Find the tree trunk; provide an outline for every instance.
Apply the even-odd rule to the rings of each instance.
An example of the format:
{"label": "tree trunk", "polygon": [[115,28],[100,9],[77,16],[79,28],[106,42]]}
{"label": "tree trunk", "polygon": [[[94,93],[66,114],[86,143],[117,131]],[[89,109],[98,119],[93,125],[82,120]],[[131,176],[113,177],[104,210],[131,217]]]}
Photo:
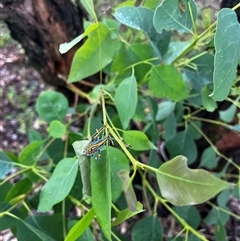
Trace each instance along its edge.
{"label": "tree trunk", "polygon": [[87,16],[78,4],[74,5],[70,0],[0,0],[0,5],[4,20],[10,30],[11,36],[21,44],[24,49],[30,65],[34,67],[41,75],[45,82],[58,89],[66,86],[66,79],[69,73],[71,64],[74,54],[80,45],[75,46],[65,54],[60,54],[58,49],[61,43],[68,42],[79,35],[83,32],[83,18]]}

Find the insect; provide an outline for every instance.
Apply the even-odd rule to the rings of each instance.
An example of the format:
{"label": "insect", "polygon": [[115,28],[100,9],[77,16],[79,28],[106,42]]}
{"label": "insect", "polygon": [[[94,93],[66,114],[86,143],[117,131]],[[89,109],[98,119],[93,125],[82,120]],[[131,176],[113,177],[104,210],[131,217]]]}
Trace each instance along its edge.
{"label": "insect", "polygon": [[98,131],[96,128],[96,132],[91,136],[91,141],[93,141],[99,139],[99,133],[100,135],[101,131],[102,133],[105,128],[105,126],[102,126]]}
{"label": "insect", "polygon": [[[113,140],[115,140],[114,138],[110,137],[110,135],[104,137],[104,135],[101,136],[103,137],[98,136],[106,130],[106,128],[107,127],[103,126],[98,130],[96,130],[96,131],[91,137],[89,142],[85,148],[84,147],[83,154],[84,156],[93,157],[95,154],[95,159],[98,160],[102,159],[101,158],[101,154],[100,152],[103,147],[110,141],[113,146],[114,144]],[[126,147],[128,147],[131,145],[127,145],[125,144]]]}
{"label": "insect", "polygon": [[95,159],[100,160],[101,156],[100,151],[106,144],[109,140],[113,143],[113,138],[109,137],[111,136],[103,137],[103,134],[101,138],[100,138],[99,134],[105,130],[105,125],[98,130],[91,136],[90,141],[86,147],[85,147],[83,151],[83,155],[87,156],[91,156],[92,158],[97,152],[97,156],[95,156]]}
{"label": "insect", "polygon": [[100,151],[106,144],[109,140],[112,141],[112,138],[108,136],[109,137],[103,138],[97,137],[99,138],[95,139],[91,140],[88,145],[84,148],[83,155],[87,156],[91,156],[92,158],[97,152],[97,156],[95,156],[95,159],[100,160],[101,156]]}

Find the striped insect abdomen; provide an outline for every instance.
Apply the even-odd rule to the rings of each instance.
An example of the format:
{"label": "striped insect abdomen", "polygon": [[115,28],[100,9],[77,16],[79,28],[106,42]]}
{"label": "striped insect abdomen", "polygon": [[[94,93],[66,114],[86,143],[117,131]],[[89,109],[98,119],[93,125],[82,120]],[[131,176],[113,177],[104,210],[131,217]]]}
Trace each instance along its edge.
{"label": "striped insect abdomen", "polygon": [[106,145],[106,143],[108,140],[108,138],[103,138],[95,140],[92,141],[84,148],[83,155],[88,156],[93,156],[95,153],[100,152],[101,148]]}

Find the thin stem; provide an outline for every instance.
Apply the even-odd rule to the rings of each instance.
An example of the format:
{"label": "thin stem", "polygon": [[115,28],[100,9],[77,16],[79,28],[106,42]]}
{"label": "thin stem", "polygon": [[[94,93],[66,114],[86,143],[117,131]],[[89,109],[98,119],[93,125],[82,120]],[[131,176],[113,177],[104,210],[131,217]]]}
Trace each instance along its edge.
{"label": "thin stem", "polygon": [[205,122],[210,123],[217,125],[219,125],[231,130],[231,131],[235,131],[234,130],[231,125],[229,125],[223,122],[213,120],[209,119],[207,119],[200,117],[194,116],[190,116],[192,117],[187,118],[189,117],[186,118],[193,120],[197,120]]}
{"label": "thin stem", "polygon": [[198,232],[193,228],[182,218],[167,204],[167,200],[164,199],[159,196],[153,189],[149,183],[149,182],[146,181],[146,185],[154,197],[154,198],[159,200],[166,209],[178,220],[186,230],[188,230],[193,233],[193,234],[199,238],[204,241],[208,241],[202,234]]}
{"label": "thin stem", "polygon": [[226,156],[219,152],[215,145],[212,142],[204,132],[202,132],[202,130],[193,122],[189,119],[185,119],[190,123],[194,126],[194,127],[203,137],[209,144],[213,149],[217,155],[221,157],[225,160],[230,163],[240,171],[240,166],[239,166],[234,162],[230,159],[226,157]]}
{"label": "thin stem", "polygon": [[34,167],[33,166],[32,170],[35,174],[45,181],[47,182],[48,180],[46,177],[39,173],[37,169]]}
{"label": "thin stem", "polygon": [[66,229],[66,217],[65,202],[65,198],[62,202],[62,222],[63,230],[63,234],[64,240],[67,234]]}
{"label": "thin stem", "polygon": [[218,210],[227,214],[233,217],[235,217],[235,218],[240,220],[240,216],[225,209],[216,205],[209,201],[208,200],[207,204],[211,205],[211,206],[217,210]]}
{"label": "thin stem", "polygon": [[9,181],[13,178],[15,178],[15,177],[20,175],[33,169],[31,168],[33,167],[29,167],[25,169],[23,169],[21,170],[16,173],[15,173],[11,175],[6,178],[5,177],[5,181],[4,179],[0,184],[0,186],[4,185],[5,183]]}

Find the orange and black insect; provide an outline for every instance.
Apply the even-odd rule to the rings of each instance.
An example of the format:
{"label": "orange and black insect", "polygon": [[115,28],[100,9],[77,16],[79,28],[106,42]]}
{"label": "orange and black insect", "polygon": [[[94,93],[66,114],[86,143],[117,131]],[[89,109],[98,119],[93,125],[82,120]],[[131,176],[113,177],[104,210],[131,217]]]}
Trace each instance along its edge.
{"label": "orange and black insect", "polygon": [[83,155],[87,156],[91,156],[92,157],[97,153],[99,154],[94,158],[100,160],[101,154],[100,156],[100,151],[106,144],[109,139],[109,137],[106,138],[100,138],[90,141],[88,145],[84,148]]}
{"label": "orange and black insect", "polygon": [[86,147],[85,147],[83,151],[83,155],[87,156],[91,156],[92,158],[97,152],[97,156],[95,156],[95,159],[100,160],[101,156],[100,151],[106,144],[109,140],[113,143],[113,138],[112,138],[109,136],[100,138],[99,134],[104,131],[105,127],[106,126],[103,126],[92,135],[90,141]]}

